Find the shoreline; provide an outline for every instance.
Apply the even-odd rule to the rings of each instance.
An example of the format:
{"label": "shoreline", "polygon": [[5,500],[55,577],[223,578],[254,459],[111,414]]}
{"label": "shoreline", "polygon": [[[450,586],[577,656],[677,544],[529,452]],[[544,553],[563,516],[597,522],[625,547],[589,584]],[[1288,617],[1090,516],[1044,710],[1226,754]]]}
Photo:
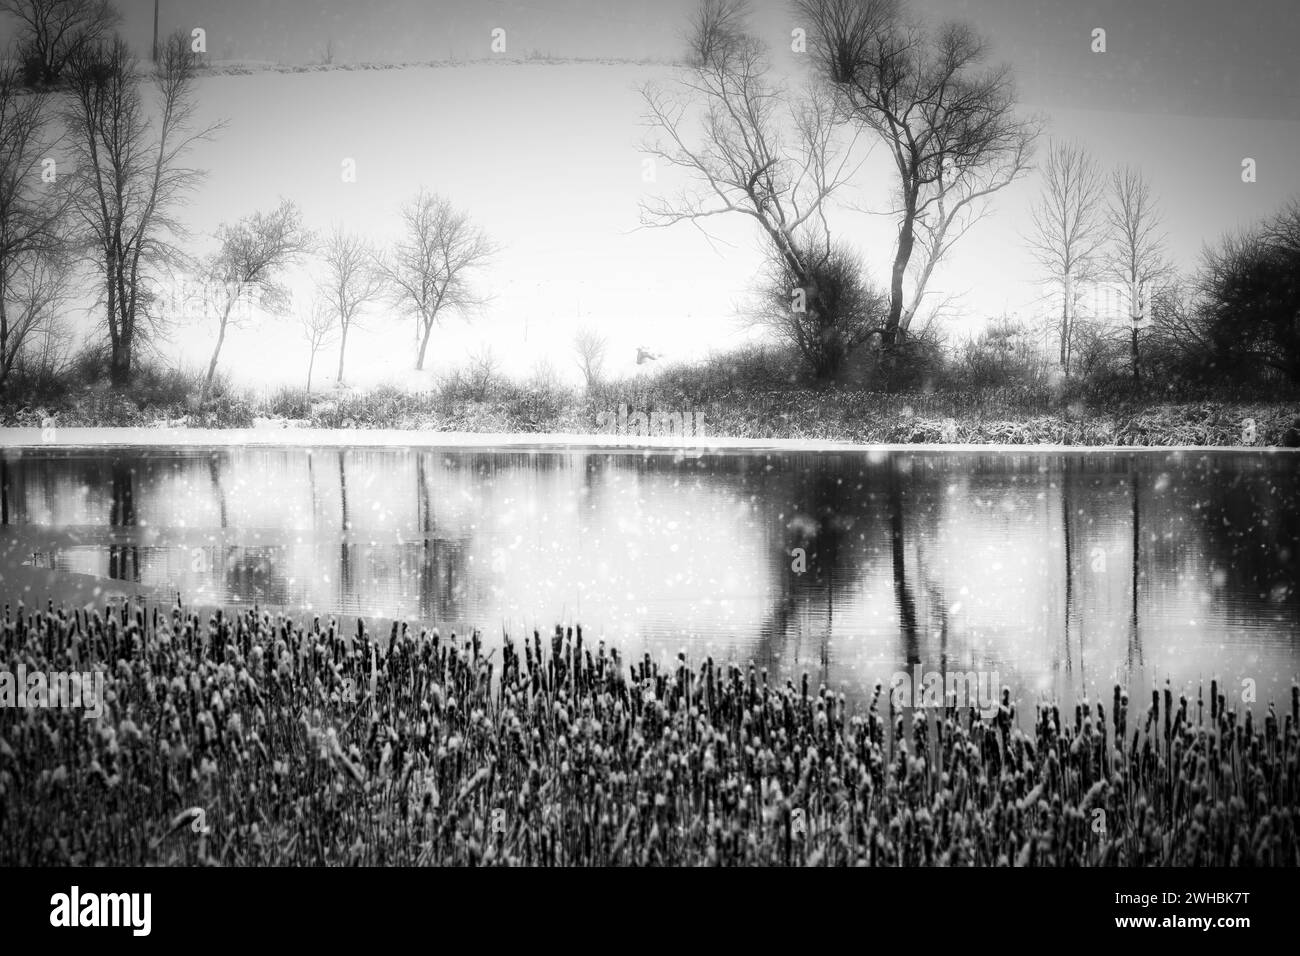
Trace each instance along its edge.
{"label": "shoreline", "polygon": [[966,442],[864,443],[829,439],[759,438],[702,435],[700,441],[685,441],[673,436],[612,435],[607,433],[494,433],[411,429],[263,427],[245,428],[138,427],[59,427],[55,439],[45,439],[42,427],[0,428],[0,449],[34,450],[127,447],[370,447],[397,447],[495,450],[606,451],[628,453],[682,453],[694,456],[732,451],[892,453],[905,452],[1033,452],[1037,453],[1194,452],[1224,452],[1297,453],[1300,449],[1274,445],[1195,445],[1018,443]]}

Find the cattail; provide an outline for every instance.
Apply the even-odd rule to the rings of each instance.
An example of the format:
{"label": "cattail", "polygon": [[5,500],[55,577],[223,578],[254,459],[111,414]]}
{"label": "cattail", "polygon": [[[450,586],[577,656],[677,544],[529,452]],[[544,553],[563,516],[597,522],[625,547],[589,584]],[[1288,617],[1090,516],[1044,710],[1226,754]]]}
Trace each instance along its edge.
{"label": "cattail", "polygon": [[[463,643],[390,621],[387,643],[374,640],[360,621],[354,635],[255,608],[203,618],[182,608],[179,597],[170,617],[133,603],[90,614],[18,607],[0,631],[0,646],[28,648],[38,659],[72,654],[81,635],[103,645],[83,648],[101,667],[111,646],[123,656],[103,671],[118,699],[84,752],[0,722],[0,766],[14,793],[6,832],[39,832],[50,809],[65,800],[91,831],[109,829],[109,812],[146,835],[160,807],[190,806],[150,840],[87,843],[91,863],[209,862],[247,864],[495,864],[539,865],[829,863],[988,865],[1024,857],[1036,865],[1214,865],[1276,861],[1271,814],[1296,811],[1295,760],[1297,685],[1283,728],[1271,703],[1259,734],[1250,710],[1239,721],[1211,686],[1212,727],[1198,735],[1189,729],[1189,693],[1174,708],[1168,679],[1161,727],[1158,691],[1126,754],[1128,695],[1115,684],[1108,749],[1104,706],[1082,698],[1064,727],[1058,703],[1040,700],[1027,733],[1017,727],[1010,689],[1004,685],[992,724],[946,706],[932,733],[926,712],[879,714],[883,682],[874,682],[864,714],[823,683],[810,695],[807,674],[776,677],[706,656],[696,674],[679,652],[675,671],[655,665],[647,653],[625,669],[617,648],[591,647],[580,628],[557,628],[547,649],[536,629],[521,654],[503,632],[500,666],[473,630]],[[222,839],[166,840],[199,820],[192,780],[205,781],[206,821]],[[0,840],[0,862],[41,862],[38,851]],[[309,793],[317,841],[291,836]],[[1095,840],[1088,813],[1105,806],[1109,832],[1133,836]],[[163,785],[139,770],[145,754],[162,754]],[[1251,836],[1242,841],[1208,834],[1223,825]],[[345,679],[359,685],[360,708],[340,691]],[[1038,829],[1040,812],[1060,821],[1049,834]]]}

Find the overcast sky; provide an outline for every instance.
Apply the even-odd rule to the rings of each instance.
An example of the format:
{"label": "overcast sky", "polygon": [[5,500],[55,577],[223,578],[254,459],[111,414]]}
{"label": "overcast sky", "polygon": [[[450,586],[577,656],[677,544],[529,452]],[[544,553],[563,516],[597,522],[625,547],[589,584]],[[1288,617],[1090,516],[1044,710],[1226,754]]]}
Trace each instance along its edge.
{"label": "overcast sky", "polygon": [[[689,227],[637,231],[638,200],[676,185],[669,174],[650,184],[642,182],[639,85],[672,80],[670,65],[607,64],[487,63],[449,68],[210,77],[199,88],[201,119],[226,119],[227,128],[193,157],[210,174],[185,216],[201,244],[219,223],[286,198],[297,200],[314,228],[341,221],[383,243],[393,239],[396,208],[423,186],[444,194],[478,220],[503,247],[483,281],[495,301],[472,326],[452,321],[430,346],[435,365],[454,365],[485,343],[515,372],[544,359],[571,375],[568,344],[577,325],[595,325],[611,336],[615,371],[628,371],[638,343],[683,358],[734,345],[746,335],[738,318],[759,261],[759,242],[748,221],[716,223],[717,246]],[[1190,267],[1204,242],[1270,213],[1300,191],[1300,76],[1294,68],[1300,6],[1292,0],[913,0],[927,20],[958,16],[974,23],[1016,72],[1024,109],[1047,115],[1050,135],[1082,141],[1105,167],[1132,162],[1147,172],[1166,216],[1171,254]],[[683,32],[695,0],[382,0],[161,0],[161,30],[204,28],[212,58],[299,64],[316,61],[331,41],[336,63],[491,59],[491,30],[506,29],[507,56],[670,61],[681,54]],[[1041,285],[1022,237],[1041,182],[1033,175],[1000,194],[990,217],[967,236],[934,280],[938,292],[958,294],[966,315],[951,326],[960,336],[1002,311],[1036,319]],[[305,361],[292,329],[268,322],[258,333],[230,338],[228,358],[246,374],[291,377]],[[378,313],[349,350],[357,381],[391,373],[409,362],[409,340]],[[895,224],[885,215],[840,211],[833,226],[860,247],[876,280],[887,277]],[[807,65],[789,51],[790,31],[799,25],[785,3],[756,0],[753,29],[771,44],[780,68],[797,81]],[[890,197],[889,164],[878,149],[855,180],[853,200],[885,211]],[[125,33],[143,55],[149,48],[152,0],[121,0]],[[175,346],[197,361],[212,339],[193,329],[176,335]],[[1244,156],[1257,160],[1259,181],[1246,185],[1239,174]],[[340,161],[357,160],[357,183],[340,183]],[[1090,51],[1092,29],[1107,30],[1107,53]]]}

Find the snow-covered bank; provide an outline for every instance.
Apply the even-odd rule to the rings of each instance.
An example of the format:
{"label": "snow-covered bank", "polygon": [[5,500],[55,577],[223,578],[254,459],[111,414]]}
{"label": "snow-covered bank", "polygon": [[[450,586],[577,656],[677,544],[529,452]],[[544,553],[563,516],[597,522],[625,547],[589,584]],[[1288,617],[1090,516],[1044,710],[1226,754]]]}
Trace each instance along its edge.
{"label": "snow-covered bank", "polygon": [[497,434],[404,429],[318,429],[265,425],[249,429],[154,428],[58,428],[51,434],[41,428],[0,428],[0,448],[45,450],[116,447],[210,447],[269,446],[304,447],[406,447],[463,449],[608,449],[612,451],[699,454],[715,451],[766,450],[785,452],[810,451],[883,453],[904,451],[1089,453],[1096,452],[1237,452],[1286,453],[1300,450],[1270,446],[1148,445],[1094,445],[970,443],[931,443],[877,444],[808,439],[771,439],[705,436],[697,442],[669,436],[563,433],[527,433]]}

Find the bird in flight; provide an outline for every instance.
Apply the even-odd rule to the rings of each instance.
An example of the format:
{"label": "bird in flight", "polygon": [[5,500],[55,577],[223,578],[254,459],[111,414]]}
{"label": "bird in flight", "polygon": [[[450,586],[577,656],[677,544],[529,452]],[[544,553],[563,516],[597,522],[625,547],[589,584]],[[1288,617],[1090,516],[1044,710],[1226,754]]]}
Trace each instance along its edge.
{"label": "bird in flight", "polygon": [[648,361],[656,360],[661,356],[657,353],[652,353],[639,345],[636,350],[637,354],[636,360],[636,364],[641,365]]}

